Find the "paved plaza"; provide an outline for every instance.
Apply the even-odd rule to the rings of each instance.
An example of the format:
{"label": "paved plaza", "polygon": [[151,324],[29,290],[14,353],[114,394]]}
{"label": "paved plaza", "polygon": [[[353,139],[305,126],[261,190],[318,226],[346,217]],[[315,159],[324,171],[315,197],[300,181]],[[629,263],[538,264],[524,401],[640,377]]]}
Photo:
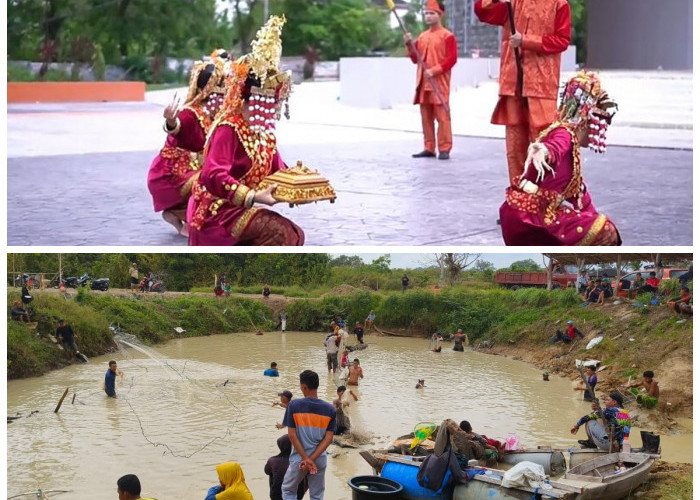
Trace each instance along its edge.
{"label": "paved plaza", "polygon": [[[416,107],[406,106],[391,110],[355,109],[338,104],[333,84],[303,85],[296,90],[292,102],[292,121],[281,121],[278,134],[281,154],[289,165],[300,159],[329,178],[339,197],[334,205],[327,202],[293,208],[280,204],[274,208],[294,220],[306,231],[307,245],[503,245],[496,221],[507,182],[502,128],[487,124],[491,103],[479,103],[484,89],[462,90],[452,103],[456,136],[451,160],[413,159],[409,155],[423,148]],[[181,246],[187,243],[153,211],[146,185],[147,169],[163,143],[161,107],[169,101],[173,91],[150,93],[144,103],[32,104],[8,106],[8,245],[150,245]],[[653,121],[640,122],[647,114],[635,108],[636,115],[621,121],[606,156],[584,151],[584,176],[598,209],[617,222],[625,245],[692,245],[692,123],[680,99],[663,113],[653,111]],[[659,83],[685,89],[687,79]],[[475,115],[468,119],[461,109]]]}
{"label": "paved plaza", "polygon": [[[421,138],[418,134],[371,131],[365,141],[283,146],[281,151],[288,164],[300,159],[329,177],[339,196],[334,205],[327,202],[293,208],[280,204],[275,207],[305,229],[308,245],[503,245],[499,227],[495,224],[506,180],[502,140],[457,137],[451,161],[409,158],[410,153],[420,150]],[[186,245],[154,211],[145,182],[147,169],[156,151],[8,158],[8,245]],[[597,206],[618,224],[625,245],[692,245],[692,151],[611,147],[606,157],[587,154],[584,174]],[[368,135],[368,131],[336,127],[332,132],[340,138],[346,135]],[[309,136],[319,132],[318,126],[302,126]]]}

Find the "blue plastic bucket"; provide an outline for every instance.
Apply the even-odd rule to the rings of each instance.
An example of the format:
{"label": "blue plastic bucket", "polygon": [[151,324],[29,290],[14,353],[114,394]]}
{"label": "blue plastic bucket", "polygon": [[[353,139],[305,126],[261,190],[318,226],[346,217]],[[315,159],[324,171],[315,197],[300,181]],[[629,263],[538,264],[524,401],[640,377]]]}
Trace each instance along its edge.
{"label": "blue plastic bucket", "polygon": [[403,485],[402,499],[410,500],[435,499],[440,500],[452,500],[453,487],[446,487],[447,482],[450,480],[451,474],[448,470],[439,493],[432,490],[422,487],[418,482],[416,478],[418,471],[418,465],[393,462],[386,462],[382,470],[381,476],[397,482]]}

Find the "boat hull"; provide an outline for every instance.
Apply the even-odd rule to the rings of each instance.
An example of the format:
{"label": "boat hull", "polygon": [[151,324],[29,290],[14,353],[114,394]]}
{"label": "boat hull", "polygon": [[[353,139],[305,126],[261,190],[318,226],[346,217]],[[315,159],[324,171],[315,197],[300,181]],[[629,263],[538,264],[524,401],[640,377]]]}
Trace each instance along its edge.
{"label": "boat hull", "polygon": [[[622,453],[611,453],[586,462],[569,470],[565,475],[565,479],[579,480],[584,479],[593,479],[598,481],[606,487],[594,495],[581,495],[581,500],[621,500],[628,497],[632,491],[645,481],[654,462],[652,457],[644,454]],[[619,473],[614,472],[615,464],[621,462],[634,465]]]}

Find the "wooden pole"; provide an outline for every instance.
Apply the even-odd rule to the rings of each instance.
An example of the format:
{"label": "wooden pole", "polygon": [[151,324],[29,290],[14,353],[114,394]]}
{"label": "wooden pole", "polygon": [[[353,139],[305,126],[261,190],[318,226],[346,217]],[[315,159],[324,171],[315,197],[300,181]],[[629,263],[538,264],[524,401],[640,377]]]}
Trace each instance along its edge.
{"label": "wooden pole", "polygon": [[59,410],[64,400],[68,393],[69,389],[70,388],[66,388],[63,394],[58,403],[56,409],[55,407],[54,413],[58,413]]}
{"label": "wooden pole", "polygon": [[[519,97],[523,97],[523,70],[521,53],[519,47],[514,47],[514,51],[516,64],[517,78],[517,94]],[[506,4],[508,9],[509,20],[511,35],[515,35],[516,31],[514,17],[514,13],[512,4],[509,0]]]}
{"label": "wooden pole", "polygon": [[617,254],[617,274],[616,279],[617,285],[615,289],[615,294],[616,298],[618,296],[618,292],[621,286],[621,271],[622,259],[621,254]]}

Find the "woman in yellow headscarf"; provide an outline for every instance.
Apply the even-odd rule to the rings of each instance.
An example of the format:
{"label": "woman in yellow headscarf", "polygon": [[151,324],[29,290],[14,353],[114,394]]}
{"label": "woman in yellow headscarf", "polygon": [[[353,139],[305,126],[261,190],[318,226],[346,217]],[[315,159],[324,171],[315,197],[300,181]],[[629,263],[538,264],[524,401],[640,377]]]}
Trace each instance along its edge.
{"label": "woman in yellow headscarf", "polygon": [[209,489],[208,493],[205,500],[253,500],[253,497],[245,482],[244,474],[239,464],[235,462],[226,462],[216,466],[216,470],[219,478],[220,484]]}

